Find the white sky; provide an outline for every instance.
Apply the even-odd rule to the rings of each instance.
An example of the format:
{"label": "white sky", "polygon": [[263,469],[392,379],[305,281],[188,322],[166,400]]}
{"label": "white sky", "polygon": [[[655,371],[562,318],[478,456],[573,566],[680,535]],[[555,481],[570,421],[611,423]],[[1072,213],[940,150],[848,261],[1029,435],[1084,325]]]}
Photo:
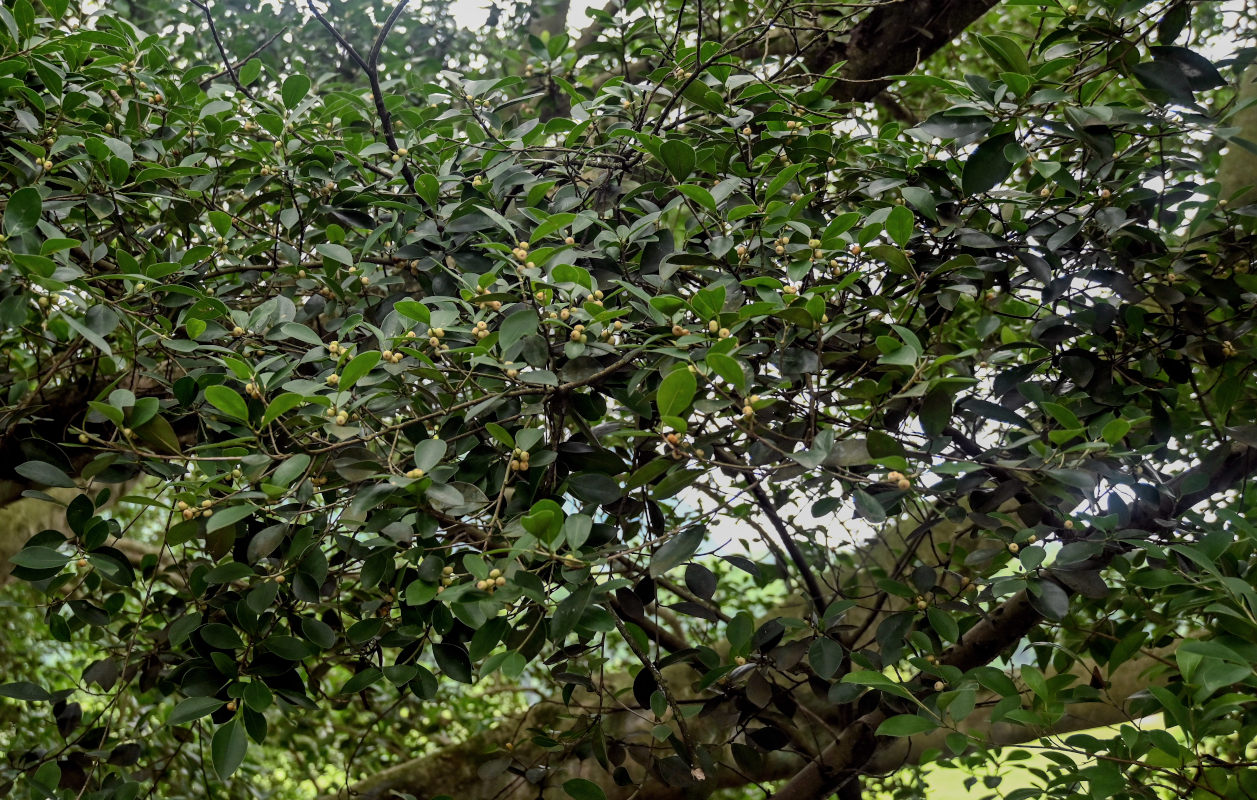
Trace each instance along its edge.
{"label": "white sky", "polygon": [[[450,5],[451,13],[462,27],[469,29],[475,29],[484,25],[488,16],[489,4],[488,0],[453,0]],[[580,31],[587,25],[588,19],[585,11],[596,4],[592,0],[571,0],[568,21],[568,31]]]}

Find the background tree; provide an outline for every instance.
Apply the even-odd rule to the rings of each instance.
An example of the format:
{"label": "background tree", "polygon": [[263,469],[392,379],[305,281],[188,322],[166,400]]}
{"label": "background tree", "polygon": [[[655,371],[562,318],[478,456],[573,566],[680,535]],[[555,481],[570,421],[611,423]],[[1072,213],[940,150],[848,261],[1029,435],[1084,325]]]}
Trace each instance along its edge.
{"label": "background tree", "polygon": [[[1252,797],[1257,605],[1249,480],[1257,465],[1254,429],[1252,227],[1243,167],[1217,181],[1222,149],[1253,150],[1235,88],[1252,19],[1213,4],[1100,2],[1064,7],[933,0],[865,4],[613,2],[570,37],[566,1],[496,5],[481,30],[461,30],[438,4],[133,2],[101,8],[59,0],[11,0],[0,7],[2,189],[0,488],[12,569],[5,779],[33,797],[326,796],[665,798],[731,793],[780,799],[922,794],[914,770],[925,762],[981,770],[1045,750],[1013,797]],[[1225,31],[1234,55],[1203,47]]]}

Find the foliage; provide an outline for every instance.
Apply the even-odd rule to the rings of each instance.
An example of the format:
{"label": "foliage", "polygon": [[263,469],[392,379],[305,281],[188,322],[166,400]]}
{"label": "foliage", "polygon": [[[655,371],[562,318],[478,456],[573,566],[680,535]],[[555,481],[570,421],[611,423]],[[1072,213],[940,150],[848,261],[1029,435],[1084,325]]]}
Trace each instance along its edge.
{"label": "foliage", "polygon": [[[832,740],[861,736],[886,753],[903,737],[924,737],[925,758],[998,759],[996,746],[1078,729],[1073,719],[1131,724],[1062,741],[1084,764],[1060,756],[1036,769],[1037,788],[1008,796],[1252,796],[1257,776],[1225,737],[1252,740],[1257,630],[1250,478],[1254,441],[1252,206],[1217,195],[1218,148],[1248,146],[1227,123],[1237,62],[1210,63],[1197,47],[1222,18],[1184,3],[1019,4],[964,46],[972,76],[941,69],[900,79],[920,121],[844,99],[840,58],[818,66],[807,37],[857,24],[863,8],[836,6],[828,23],[792,8],[636,3],[593,14],[596,35],[578,44],[555,28],[519,35],[512,24],[563,12],[545,5],[505,9],[506,25],[471,35],[434,8],[335,3],[322,21],[298,5],[132,3],[125,14],[54,0],[0,6],[3,241],[0,251],[5,479],[29,489],[83,487],[58,531],[38,532],[12,560],[15,575],[43,594],[41,638],[70,645],[83,663],[0,686],[43,724],[15,736],[6,773],[36,796],[205,795],[220,780],[234,797],[265,789],[232,773],[264,769],[258,744],[314,761],[272,782],[324,776],[325,736],[374,737],[392,758],[497,730],[494,721],[545,700],[555,715],[488,759],[485,780],[507,773],[578,799],[631,794],[630,783],[705,787],[784,778],[819,758],[835,768],[828,794],[865,764],[833,761]],[[646,718],[646,746],[608,721],[622,704]],[[391,758],[362,756],[347,767],[357,779]],[[1084,703],[1108,704],[1117,716],[1079,717]],[[1123,667],[1147,690],[1118,694]],[[1133,721],[1160,712],[1175,734]],[[995,722],[1024,732],[1001,742]]]}

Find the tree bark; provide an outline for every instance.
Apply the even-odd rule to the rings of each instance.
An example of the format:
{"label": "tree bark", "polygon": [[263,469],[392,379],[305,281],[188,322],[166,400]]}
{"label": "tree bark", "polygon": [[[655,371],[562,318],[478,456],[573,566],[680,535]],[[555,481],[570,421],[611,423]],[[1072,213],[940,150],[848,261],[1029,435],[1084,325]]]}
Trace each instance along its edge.
{"label": "tree bark", "polygon": [[870,101],[891,84],[887,76],[907,74],[957,36],[999,2],[999,0],[892,0],[876,7],[851,29],[845,40],[835,38],[826,46],[814,52],[806,61],[812,72],[822,73],[841,60],[846,62],[830,94],[841,100]]}
{"label": "tree bark", "polygon": [[[1257,154],[1239,144],[1232,142],[1222,162],[1218,177],[1221,188],[1218,198],[1240,205],[1253,202],[1257,195]],[[1257,102],[1243,109],[1225,122],[1226,126],[1239,128],[1238,136],[1257,147]],[[1257,68],[1250,67],[1242,75],[1237,96],[1237,104],[1250,103],[1257,99]]]}
{"label": "tree bark", "polygon": [[[1228,442],[1203,457],[1200,464],[1180,474],[1161,489],[1158,504],[1145,502],[1136,506],[1127,528],[1155,532],[1178,519],[1200,502],[1236,487],[1257,471],[1257,448]],[[879,708],[862,717],[843,732],[842,736],[774,795],[771,800],[811,800],[831,794],[848,775],[866,770],[877,749],[874,732],[888,714]],[[939,662],[965,670],[988,664],[1022,640],[1042,618],[1031,602],[1029,591],[1023,590],[997,608],[963,636],[961,641],[943,654]],[[1122,549],[1109,548],[1090,565],[1098,569],[1108,564]],[[1061,588],[1071,597],[1074,593],[1067,584],[1061,583]],[[1198,484],[1202,487],[1193,491],[1189,488]]]}
{"label": "tree bark", "polygon": [[[609,800],[685,800],[686,790],[670,786],[629,758],[632,776],[640,785],[616,786],[608,780],[608,772],[593,758],[567,755],[555,760],[520,733],[533,726],[548,730],[568,714],[559,703],[541,703],[516,718],[458,744],[400,764],[317,800],[380,800],[395,792],[411,793],[422,800],[446,794],[461,800],[530,800],[566,797],[561,788],[563,782],[581,777],[599,784]],[[991,724],[990,715],[994,695],[979,698],[978,708],[956,727],[917,736],[880,740],[861,771],[870,774],[885,774],[919,762],[927,750],[943,748],[946,735],[956,731],[981,737],[988,746],[1005,746],[1132,720],[1128,704],[1137,693],[1158,681],[1148,675],[1159,663],[1154,654],[1129,661],[1110,674],[1104,701],[1073,704],[1050,729],[1040,730],[1005,722]],[[708,788],[726,788],[781,780],[799,772],[804,759],[786,750],[766,755],[763,768],[750,776],[722,767],[707,783]],[[639,711],[619,710],[601,716],[607,734],[668,755],[672,750],[651,740],[652,719]],[[796,722],[812,721],[800,727],[799,740],[833,738],[821,719],[798,715]],[[727,718],[720,714],[696,718],[696,736],[719,734]],[[541,785],[531,784],[518,773],[542,764],[546,778]],[[1093,665],[1080,662],[1071,673],[1085,683]],[[734,763],[727,747],[717,754],[722,763]],[[510,758],[516,771],[508,771],[503,759]],[[594,696],[585,694],[586,702],[597,702]],[[859,746],[854,736],[848,744]]]}

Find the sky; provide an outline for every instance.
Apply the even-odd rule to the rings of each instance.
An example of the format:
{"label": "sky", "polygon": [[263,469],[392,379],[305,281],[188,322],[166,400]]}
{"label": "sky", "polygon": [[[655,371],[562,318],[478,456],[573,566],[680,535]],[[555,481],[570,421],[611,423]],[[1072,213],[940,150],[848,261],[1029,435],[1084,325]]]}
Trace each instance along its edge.
{"label": "sky", "polygon": [[[480,28],[488,18],[489,0],[453,0],[450,7],[452,15],[456,18],[461,26],[470,29]],[[596,4],[590,0],[571,0],[568,21],[568,30],[579,30],[584,28],[588,17],[585,10]]]}

